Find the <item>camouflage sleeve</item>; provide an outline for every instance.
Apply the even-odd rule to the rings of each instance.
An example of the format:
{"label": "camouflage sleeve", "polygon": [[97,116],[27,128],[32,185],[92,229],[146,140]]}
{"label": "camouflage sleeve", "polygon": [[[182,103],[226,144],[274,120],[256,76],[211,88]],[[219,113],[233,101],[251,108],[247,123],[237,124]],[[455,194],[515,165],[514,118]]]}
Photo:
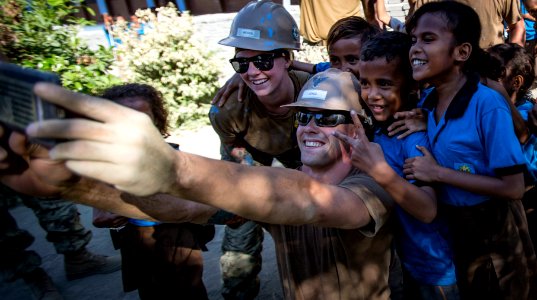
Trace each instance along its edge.
{"label": "camouflage sleeve", "polygon": [[247,103],[249,103],[249,99],[246,99],[242,102],[238,102],[237,92],[234,92],[224,106],[220,107],[213,105],[210,110],[208,116],[213,128],[219,137],[222,143],[229,144],[235,144],[237,140],[243,133],[246,129],[248,120],[247,117]]}

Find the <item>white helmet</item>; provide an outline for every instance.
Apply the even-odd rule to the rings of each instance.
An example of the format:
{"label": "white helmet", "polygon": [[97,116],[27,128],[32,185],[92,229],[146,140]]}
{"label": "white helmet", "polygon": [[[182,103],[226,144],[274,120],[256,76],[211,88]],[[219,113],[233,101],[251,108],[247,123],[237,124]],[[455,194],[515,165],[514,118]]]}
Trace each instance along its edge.
{"label": "white helmet", "polygon": [[258,1],[251,1],[238,12],[232,23],[230,33],[228,37],[219,41],[219,44],[250,50],[265,51],[269,51],[277,49],[292,49],[299,50],[300,46],[299,31],[296,23],[293,18],[284,7],[269,0],[262,0]]}

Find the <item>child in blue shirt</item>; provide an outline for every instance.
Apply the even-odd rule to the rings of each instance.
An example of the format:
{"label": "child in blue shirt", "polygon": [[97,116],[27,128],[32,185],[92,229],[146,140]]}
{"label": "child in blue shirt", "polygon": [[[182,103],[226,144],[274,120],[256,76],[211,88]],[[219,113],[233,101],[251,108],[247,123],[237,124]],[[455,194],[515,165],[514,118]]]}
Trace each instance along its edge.
{"label": "child in blue shirt", "polygon": [[[529,90],[535,80],[535,76],[532,56],[522,47],[517,44],[509,43],[507,44],[500,44],[490,47],[487,51],[491,58],[491,62],[488,66],[496,66],[496,68],[489,68],[488,73],[490,77],[499,81],[504,87],[509,97],[509,99],[515,106],[522,119],[527,123],[528,119],[528,114],[532,109],[535,104],[535,100],[531,98]],[[528,131],[522,142],[523,151],[526,159],[526,166],[528,170],[525,178],[527,185],[535,185],[537,182],[537,143],[535,132]]]}
{"label": "child in blue shirt", "polygon": [[[375,118],[375,132],[372,144],[362,135],[352,138],[336,132],[335,136],[349,143],[352,148],[352,157],[354,166],[365,171],[377,181],[393,198],[397,203],[396,212],[399,222],[395,229],[397,250],[402,262],[404,273],[403,281],[405,299],[459,299],[452,253],[448,242],[447,225],[440,219],[436,217],[437,205],[435,192],[431,186],[417,182],[404,180],[404,159],[424,155],[415,147],[419,145],[429,149],[426,132],[416,132],[401,139],[388,135],[386,129],[393,121],[393,116],[396,112],[414,108],[417,101],[416,84],[412,79],[412,70],[408,57],[411,41],[408,35],[398,32],[386,32],[375,36],[363,44],[358,67],[360,76],[361,96]],[[360,128],[359,119],[356,125]]]}
{"label": "child in blue shirt", "polygon": [[[533,57],[523,48],[517,44],[500,44],[489,48],[487,51],[491,58],[488,70],[489,77],[493,78],[502,83],[512,102],[521,116],[527,126],[529,114],[535,105],[535,100],[530,97],[529,90],[535,79],[533,63]],[[528,126],[529,129],[521,141],[523,151],[526,161],[527,172],[525,175],[526,191],[522,200],[526,213],[528,224],[528,229],[535,249],[537,245],[537,205],[535,204],[537,197],[537,189],[535,185],[537,182],[537,139],[535,129]]]}
{"label": "child in blue shirt", "polygon": [[535,56],[537,43],[535,27],[535,17],[531,15],[525,7],[524,0],[520,0],[520,13],[524,20],[525,27],[526,31],[526,35],[525,48],[530,55]]}
{"label": "child in blue shirt", "polygon": [[481,84],[476,73],[480,58],[479,40],[481,33],[479,18],[472,8],[456,2],[447,1],[427,3],[418,9],[406,25],[414,43],[409,54],[413,70],[413,79],[434,87],[424,100],[423,107],[428,110],[427,131],[432,152],[420,147],[424,155],[405,160],[404,171],[408,179],[414,179],[439,185],[439,213],[446,217],[453,237],[453,247],[459,290],[463,299],[535,299],[535,295],[530,295],[530,285],[535,265],[535,256],[527,231],[523,230],[526,220],[520,199],[523,195],[525,162],[520,145],[514,131],[513,123],[508,103],[499,93]]}

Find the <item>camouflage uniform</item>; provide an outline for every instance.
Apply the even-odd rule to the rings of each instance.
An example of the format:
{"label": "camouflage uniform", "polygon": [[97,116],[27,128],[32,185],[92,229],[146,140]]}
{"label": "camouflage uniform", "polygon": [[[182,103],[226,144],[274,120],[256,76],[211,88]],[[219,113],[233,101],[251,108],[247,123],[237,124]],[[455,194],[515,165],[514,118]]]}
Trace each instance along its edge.
{"label": "camouflage uniform", "polygon": [[[209,115],[213,128],[220,137],[221,145],[220,153],[223,160],[256,166],[270,166],[275,158],[284,166],[290,168],[296,168],[301,165],[300,160],[300,152],[297,145],[294,113],[290,111],[281,117],[269,116],[253,91],[247,89],[243,102],[238,102],[237,92],[233,93],[223,107],[212,106]],[[261,253],[264,232],[260,225],[252,221],[236,226],[226,226],[222,246],[221,268],[223,280],[222,296],[226,299],[253,299],[258,294],[260,283],[257,275],[260,271],[262,260]],[[290,70],[289,74],[294,86],[295,98],[309,77],[307,73]]]}
{"label": "camouflage uniform", "polygon": [[237,227],[225,226],[225,230],[221,248],[223,253],[220,260],[223,280],[222,293],[224,299],[253,299],[257,296],[260,286],[260,281],[257,275],[261,271],[262,263],[262,259],[261,254],[264,235],[262,227],[254,221],[248,221]]}
{"label": "camouflage uniform", "polygon": [[20,200],[35,212],[41,226],[47,233],[46,239],[53,244],[58,254],[72,253],[83,249],[90,241],[92,233],[80,224],[79,214],[74,203],[60,199],[38,199],[34,197],[19,194],[0,184],[0,229],[0,269],[3,279],[10,281],[15,280],[23,275],[37,269],[41,264],[41,257],[34,251],[26,250],[34,240],[28,231],[18,228],[16,222],[9,212],[10,203]]}
{"label": "camouflage uniform", "polygon": [[[275,158],[286,167],[295,168],[300,165],[300,152],[296,141],[294,112],[290,111],[281,115],[271,113],[269,107],[258,98],[254,91],[246,89],[244,101],[239,103],[237,91],[231,95],[222,107],[212,106],[209,116],[213,128],[220,138],[222,159],[244,164],[270,166]],[[300,39],[297,25],[293,18],[283,6],[267,0],[249,2],[237,14],[233,20],[228,37],[220,40],[219,44],[240,49],[267,52],[290,59],[290,53],[280,52],[281,49],[300,50]],[[225,299],[252,299],[257,295],[259,288],[259,279],[257,275],[261,268],[261,253],[263,237],[263,231],[256,223],[248,222],[236,228],[227,227],[222,247],[224,254],[221,258],[221,266],[223,278],[223,295]],[[302,72],[289,71],[288,74],[293,84],[294,92],[293,98],[287,99],[289,103],[294,101],[310,75]],[[242,73],[240,64],[231,63],[236,72]],[[274,65],[267,66],[269,71]],[[285,87],[280,84],[277,88]],[[260,68],[256,62],[255,67]]]}

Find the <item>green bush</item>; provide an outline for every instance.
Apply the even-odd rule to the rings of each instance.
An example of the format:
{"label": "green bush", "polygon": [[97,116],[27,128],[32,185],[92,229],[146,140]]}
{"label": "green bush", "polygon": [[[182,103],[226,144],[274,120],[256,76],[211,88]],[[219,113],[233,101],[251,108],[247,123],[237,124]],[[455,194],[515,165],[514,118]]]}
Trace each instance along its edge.
{"label": "green bush", "polygon": [[166,7],[156,8],[156,14],[149,10],[137,10],[136,15],[144,27],[144,35],[138,35],[135,28],[130,28],[125,22],[117,21],[112,31],[113,36],[121,41],[117,46],[118,60],[116,66],[122,79],[131,82],[138,82],[150,84],[162,92],[171,116],[171,126],[187,126],[192,122],[200,122],[208,123],[207,114],[211,97],[219,86],[218,81],[221,67],[213,52],[207,51],[207,46],[194,38],[192,18],[187,14],[180,15],[175,6],[171,3]]}
{"label": "green bush", "polygon": [[4,9],[0,11],[0,50],[10,61],[27,67],[55,72],[60,75],[63,84],[66,88],[83,93],[95,94],[112,85],[120,83],[119,79],[107,71],[114,59],[113,52],[109,49],[101,46],[98,50],[90,50],[86,42],[77,36],[81,26],[92,25],[90,21],[72,16],[81,8],[79,1],[63,0],[0,0],[0,6]]}

